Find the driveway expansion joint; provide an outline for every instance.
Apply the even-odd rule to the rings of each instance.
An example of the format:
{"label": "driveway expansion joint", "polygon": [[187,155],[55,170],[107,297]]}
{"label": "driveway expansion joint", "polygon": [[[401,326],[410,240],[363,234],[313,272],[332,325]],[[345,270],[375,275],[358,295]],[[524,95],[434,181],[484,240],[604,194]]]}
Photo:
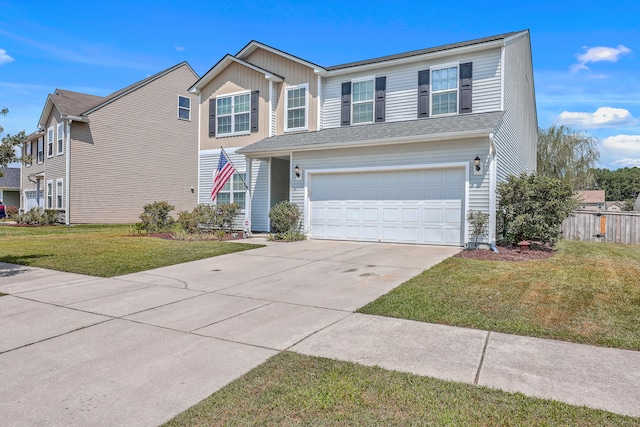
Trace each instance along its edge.
{"label": "driveway expansion joint", "polygon": [[481,355],[478,367],[473,384],[478,386],[481,371],[484,361],[487,349],[491,334],[491,331],[488,331],[486,336]]}

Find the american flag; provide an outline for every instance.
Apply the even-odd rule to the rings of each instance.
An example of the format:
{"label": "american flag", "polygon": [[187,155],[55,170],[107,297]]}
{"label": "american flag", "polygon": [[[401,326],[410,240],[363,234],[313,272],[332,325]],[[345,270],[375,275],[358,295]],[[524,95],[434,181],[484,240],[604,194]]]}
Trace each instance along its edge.
{"label": "american flag", "polygon": [[211,193],[211,200],[214,202],[219,192],[227,182],[234,172],[235,170],[234,168],[225,155],[224,151],[221,151],[218,167],[215,173],[214,178],[213,187]]}

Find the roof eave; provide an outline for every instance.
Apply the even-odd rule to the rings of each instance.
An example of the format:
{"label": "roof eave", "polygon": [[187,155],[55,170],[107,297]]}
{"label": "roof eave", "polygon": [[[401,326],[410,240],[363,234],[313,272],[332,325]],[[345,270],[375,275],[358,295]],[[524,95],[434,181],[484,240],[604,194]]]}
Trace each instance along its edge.
{"label": "roof eave", "polygon": [[253,70],[263,75],[265,79],[278,83],[284,81],[283,77],[269,71],[228,54],[227,54],[199,80],[194,85],[188,89],[189,92],[195,94],[199,94],[203,87],[210,83],[213,79],[232,63],[237,63]]}

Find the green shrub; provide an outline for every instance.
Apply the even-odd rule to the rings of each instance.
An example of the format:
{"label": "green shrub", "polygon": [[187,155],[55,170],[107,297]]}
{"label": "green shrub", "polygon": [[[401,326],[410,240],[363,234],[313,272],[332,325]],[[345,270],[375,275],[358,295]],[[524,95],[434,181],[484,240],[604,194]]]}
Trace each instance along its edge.
{"label": "green shrub", "polygon": [[233,225],[235,217],[240,213],[241,209],[239,205],[235,203],[231,203],[229,204],[223,204],[217,206],[216,219],[216,228],[224,230],[228,230],[230,233],[233,229]]}
{"label": "green shrub", "polygon": [[269,216],[273,230],[277,233],[285,233],[291,230],[298,228],[298,224],[301,214],[298,206],[288,201],[282,201],[275,205],[269,212]]}
{"label": "green shrub", "polygon": [[199,218],[195,210],[191,212],[185,210],[178,212],[177,217],[177,222],[181,227],[181,231],[191,234],[198,233],[199,231],[198,224],[199,226]]}
{"label": "green shrub", "polygon": [[523,240],[539,242],[554,245],[561,238],[561,223],[575,210],[580,206],[580,202],[572,190],[570,184],[555,178],[523,173],[519,176],[509,176],[506,182],[500,184],[497,190],[500,200],[500,212],[503,228],[502,232],[505,242],[513,244]]}
{"label": "green shrub", "polygon": [[14,218],[17,223],[23,225],[31,225],[36,226],[53,225],[59,222],[59,212],[53,209],[33,208],[21,214],[20,213],[16,214]]}
{"label": "green shrub", "polygon": [[468,214],[467,219],[471,228],[471,233],[473,241],[473,249],[476,249],[478,246],[478,240],[481,235],[485,234],[488,228],[489,220],[489,214],[484,212],[471,210]]}
{"label": "green shrub", "polygon": [[143,230],[149,232],[164,232],[170,230],[174,221],[169,214],[171,210],[175,209],[175,206],[171,205],[166,201],[157,201],[146,205],[145,204],[143,213],[140,216],[141,222],[135,225],[140,224],[139,227]]}
{"label": "green shrub", "polygon": [[197,234],[214,230],[221,231],[224,237],[225,231],[232,232],[235,218],[240,213],[241,209],[239,205],[235,203],[230,204],[212,205],[197,205],[192,212],[184,211],[179,212],[177,221],[185,232],[193,234]]}

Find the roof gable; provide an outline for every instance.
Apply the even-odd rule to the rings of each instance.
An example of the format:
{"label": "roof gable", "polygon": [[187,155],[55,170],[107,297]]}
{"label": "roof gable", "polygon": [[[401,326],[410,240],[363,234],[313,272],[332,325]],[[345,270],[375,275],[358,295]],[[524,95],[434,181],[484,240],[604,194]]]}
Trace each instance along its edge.
{"label": "roof gable", "polygon": [[231,64],[236,63],[253,70],[263,75],[268,80],[276,82],[282,82],[284,78],[270,71],[247,62],[229,54],[227,54],[198,80],[194,85],[189,88],[189,92],[197,94],[208,84]]}
{"label": "roof gable", "polygon": [[258,49],[262,49],[280,56],[310,68],[314,69],[315,72],[322,71],[327,71],[321,66],[285,52],[260,42],[253,40],[242,49],[235,55],[236,58],[241,59],[245,59],[251,55],[254,51]]}

